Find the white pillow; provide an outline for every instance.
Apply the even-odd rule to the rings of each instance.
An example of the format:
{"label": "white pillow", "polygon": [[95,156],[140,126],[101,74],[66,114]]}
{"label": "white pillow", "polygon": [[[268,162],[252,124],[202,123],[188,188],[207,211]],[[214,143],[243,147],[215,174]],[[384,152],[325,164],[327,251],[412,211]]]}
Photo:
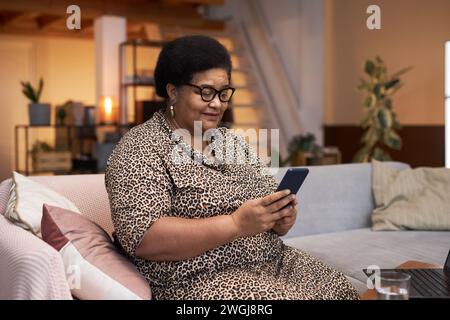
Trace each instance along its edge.
{"label": "white pillow", "polygon": [[43,207],[44,203],[73,211],[79,213],[80,211],[70,200],[54,191],[41,184],[37,183],[18,173],[13,170],[12,181],[12,185],[9,194],[9,198],[5,215],[9,219],[18,226],[30,231],[41,238],[40,232]]}

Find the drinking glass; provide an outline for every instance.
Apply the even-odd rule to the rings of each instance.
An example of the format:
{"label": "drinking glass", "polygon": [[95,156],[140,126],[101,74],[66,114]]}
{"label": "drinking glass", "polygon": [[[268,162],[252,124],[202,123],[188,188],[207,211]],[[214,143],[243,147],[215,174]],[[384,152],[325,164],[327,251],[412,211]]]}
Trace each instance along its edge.
{"label": "drinking glass", "polygon": [[378,300],[409,300],[409,292],[410,288],[411,276],[405,273],[392,271],[393,272],[381,272],[380,278],[379,285],[376,286],[377,296]]}

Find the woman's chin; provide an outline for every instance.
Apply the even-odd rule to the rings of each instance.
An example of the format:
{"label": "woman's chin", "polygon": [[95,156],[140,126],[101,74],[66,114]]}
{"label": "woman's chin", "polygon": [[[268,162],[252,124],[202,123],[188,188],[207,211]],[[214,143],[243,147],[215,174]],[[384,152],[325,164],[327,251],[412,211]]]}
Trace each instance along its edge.
{"label": "woman's chin", "polygon": [[219,120],[209,120],[203,119],[202,124],[204,132],[205,131],[210,129],[214,129],[218,127]]}

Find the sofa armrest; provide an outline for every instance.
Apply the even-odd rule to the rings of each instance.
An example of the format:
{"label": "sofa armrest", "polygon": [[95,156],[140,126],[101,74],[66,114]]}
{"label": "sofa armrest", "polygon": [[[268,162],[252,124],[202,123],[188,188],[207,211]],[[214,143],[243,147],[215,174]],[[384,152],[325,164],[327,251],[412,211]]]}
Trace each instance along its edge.
{"label": "sofa armrest", "polygon": [[0,299],[72,299],[68,282],[67,283],[63,262],[59,253],[39,238],[27,231],[13,224],[2,215],[0,215]]}

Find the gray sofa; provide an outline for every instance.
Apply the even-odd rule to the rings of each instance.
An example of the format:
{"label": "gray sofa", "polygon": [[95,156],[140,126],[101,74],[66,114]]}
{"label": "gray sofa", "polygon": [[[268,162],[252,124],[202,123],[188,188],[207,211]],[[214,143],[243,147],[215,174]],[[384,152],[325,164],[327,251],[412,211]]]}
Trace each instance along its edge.
{"label": "gray sofa", "polygon": [[[331,266],[343,272],[362,294],[366,289],[365,277],[361,270],[370,265],[376,264],[381,267],[392,268],[407,260],[418,260],[442,265],[450,246],[450,232],[433,232],[411,231],[389,232],[372,232],[370,215],[373,208],[371,188],[371,164],[350,164],[330,166],[310,167],[310,174],[298,194],[299,212],[296,224],[283,239],[287,244],[306,251],[316,256]],[[71,299],[63,263],[59,253],[33,234],[13,224],[3,216],[11,186],[11,178],[0,183],[0,299]],[[42,176],[30,177],[35,181],[45,185],[72,200],[82,213],[101,226],[110,234],[113,230],[108,199],[104,184],[104,174],[92,175]],[[275,178],[280,181],[287,169],[283,168],[276,173]],[[391,163],[396,167],[407,168],[407,164]]]}
{"label": "gray sofa", "polygon": [[[393,268],[408,260],[415,260],[443,265],[450,247],[450,231],[371,231],[371,214],[374,204],[371,188],[371,164],[345,164],[329,166],[310,167],[310,173],[297,196],[299,203],[299,210],[296,224],[284,238],[286,244],[308,252],[317,257],[329,265],[343,272],[361,294],[366,290],[366,277],[361,270],[371,265],[377,265],[383,268]],[[390,165],[400,169],[410,168],[407,164],[392,161]],[[274,175],[279,182],[287,169],[283,167]]]}

